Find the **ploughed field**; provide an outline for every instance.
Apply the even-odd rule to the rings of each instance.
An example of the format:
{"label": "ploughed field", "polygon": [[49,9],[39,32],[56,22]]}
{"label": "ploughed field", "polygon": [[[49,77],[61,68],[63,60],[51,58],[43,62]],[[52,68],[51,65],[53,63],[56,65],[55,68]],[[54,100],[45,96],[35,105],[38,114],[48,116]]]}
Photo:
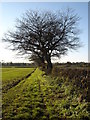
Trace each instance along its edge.
{"label": "ploughed field", "polygon": [[54,68],[52,72],[52,75],[46,75],[43,71],[38,68],[2,68],[2,116],[2,120],[62,120],[70,118],[74,119],[74,118],[83,120],[85,119],[89,120],[90,118],[89,110],[90,110],[89,102],[88,87],[90,75],[90,71],[82,69],[81,70],[75,69],[76,70],[68,69],[64,69]]}

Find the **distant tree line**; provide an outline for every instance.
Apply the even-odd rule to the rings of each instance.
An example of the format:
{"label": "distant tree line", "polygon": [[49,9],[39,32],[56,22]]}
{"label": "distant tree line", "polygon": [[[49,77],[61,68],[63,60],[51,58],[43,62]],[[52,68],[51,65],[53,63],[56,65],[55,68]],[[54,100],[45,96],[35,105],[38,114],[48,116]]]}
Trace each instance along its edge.
{"label": "distant tree line", "polygon": [[[11,66],[16,67],[36,67],[37,65],[35,62],[31,63],[14,63],[10,62],[4,63],[6,62],[1,63],[0,61],[0,64],[2,64],[2,67],[6,66],[9,67],[9,66],[13,67]],[[53,63],[54,66],[60,66],[58,65],[62,66],[60,65],[65,66],[71,66],[84,67],[90,67],[90,63],[82,62],[72,62],[60,63],[56,62],[58,63]]]}
{"label": "distant tree line", "polygon": [[35,67],[35,64],[33,63],[16,63],[9,62],[5,63],[2,63],[2,67],[6,67],[4,66],[9,67]]}
{"label": "distant tree line", "polygon": [[60,63],[56,62],[58,63],[53,64],[56,66],[60,66],[58,65],[62,66],[60,65],[65,66],[71,66],[84,67],[90,67],[90,63],[84,62],[72,62]]}

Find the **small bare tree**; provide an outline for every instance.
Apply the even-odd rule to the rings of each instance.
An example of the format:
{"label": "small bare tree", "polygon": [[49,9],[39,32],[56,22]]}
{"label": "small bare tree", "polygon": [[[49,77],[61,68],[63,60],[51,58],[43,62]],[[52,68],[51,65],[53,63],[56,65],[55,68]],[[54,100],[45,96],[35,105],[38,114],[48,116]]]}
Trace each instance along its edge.
{"label": "small bare tree", "polygon": [[79,20],[79,18],[77,14],[75,14],[73,10],[69,9],[68,9],[64,12],[59,12],[61,11],[55,12],[49,12],[51,11],[46,12],[28,11],[25,13],[21,19],[17,19],[17,23],[15,27],[16,28],[14,32],[10,31],[9,30],[3,39],[5,42],[9,42],[11,46],[12,44],[13,46],[13,50],[19,50],[19,52],[26,54],[30,54],[31,58],[34,54],[34,58],[36,56],[37,59],[41,59],[40,60],[43,64],[46,60],[47,64],[47,69],[51,71],[52,67],[51,58],[54,57],[59,57],[62,55],[68,54],[67,53],[69,49],[76,49],[80,46],[79,37],[79,30],[77,24]]}

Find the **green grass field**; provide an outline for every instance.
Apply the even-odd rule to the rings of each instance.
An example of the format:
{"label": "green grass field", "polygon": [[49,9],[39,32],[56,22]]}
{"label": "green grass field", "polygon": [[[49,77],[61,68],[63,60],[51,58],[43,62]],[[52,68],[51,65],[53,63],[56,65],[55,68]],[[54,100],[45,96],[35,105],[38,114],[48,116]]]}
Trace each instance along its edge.
{"label": "green grass field", "polygon": [[2,81],[3,79],[2,84],[3,82],[2,86],[3,92],[7,91],[7,90],[15,85],[22,80],[29,74],[34,71],[34,68],[2,68]]}
{"label": "green grass field", "polygon": [[85,119],[89,120],[90,119],[89,108],[89,102],[87,101],[85,95],[81,101],[80,98],[83,92],[87,92],[89,88],[85,87],[84,89],[77,84],[76,79],[73,78],[72,81],[69,76],[67,77],[57,75],[56,77],[54,74],[54,77],[45,75],[45,73],[38,68],[37,69],[31,68],[3,68],[2,71],[2,81],[3,99],[2,106],[3,120],[59,120],[71,118],[74,119],[74,118],[83,120]]}

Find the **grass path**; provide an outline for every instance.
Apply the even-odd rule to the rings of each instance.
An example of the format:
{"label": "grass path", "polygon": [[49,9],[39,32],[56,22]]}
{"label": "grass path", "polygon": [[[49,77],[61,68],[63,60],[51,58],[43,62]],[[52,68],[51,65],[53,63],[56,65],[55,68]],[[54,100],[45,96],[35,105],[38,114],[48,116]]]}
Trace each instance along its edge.
{"label": "grass path", "polygon": [[[52,104],[50,107],[51,99],[52,101],[51,96],[51,89],[49,83],[45,77],[43,76],[44,72],[43,72],[38,69],[36,69],[34,73],[32,73],[30,77],[22,81],[12,88],[10,89],[9,90],[5,95],[4,93],[3,99],[4,103],[3,104],[3,118],[6,119],[35,119],[37,120],[41,118],[41,119],[45,119],[49,118],[49,112],[51,115],[53,110],[52,108]],[[49,94],[50,92],[50,96]]]}
{"label": "grass path", "polygon": [[14,86],[5,93],[4,92],[3,101],[3,120],[61,120],[63,117],[63,119],[67,117],[68,118],[79,118],[83,115],[85,115],[87,117],[89,114],[87,110],[86,111],[87,105],[87,104],[84,100],[82,104],[79,104],[77,100],[78,94],[76,94],[75,89],[72,84],[69,84],[67,78],[66,81],[62,78],[57,78],[53,79],[53,78],[49,76],[45,76],[43,71],[42,71],[37,68],[29,77],[20,82],[15,86]]}

